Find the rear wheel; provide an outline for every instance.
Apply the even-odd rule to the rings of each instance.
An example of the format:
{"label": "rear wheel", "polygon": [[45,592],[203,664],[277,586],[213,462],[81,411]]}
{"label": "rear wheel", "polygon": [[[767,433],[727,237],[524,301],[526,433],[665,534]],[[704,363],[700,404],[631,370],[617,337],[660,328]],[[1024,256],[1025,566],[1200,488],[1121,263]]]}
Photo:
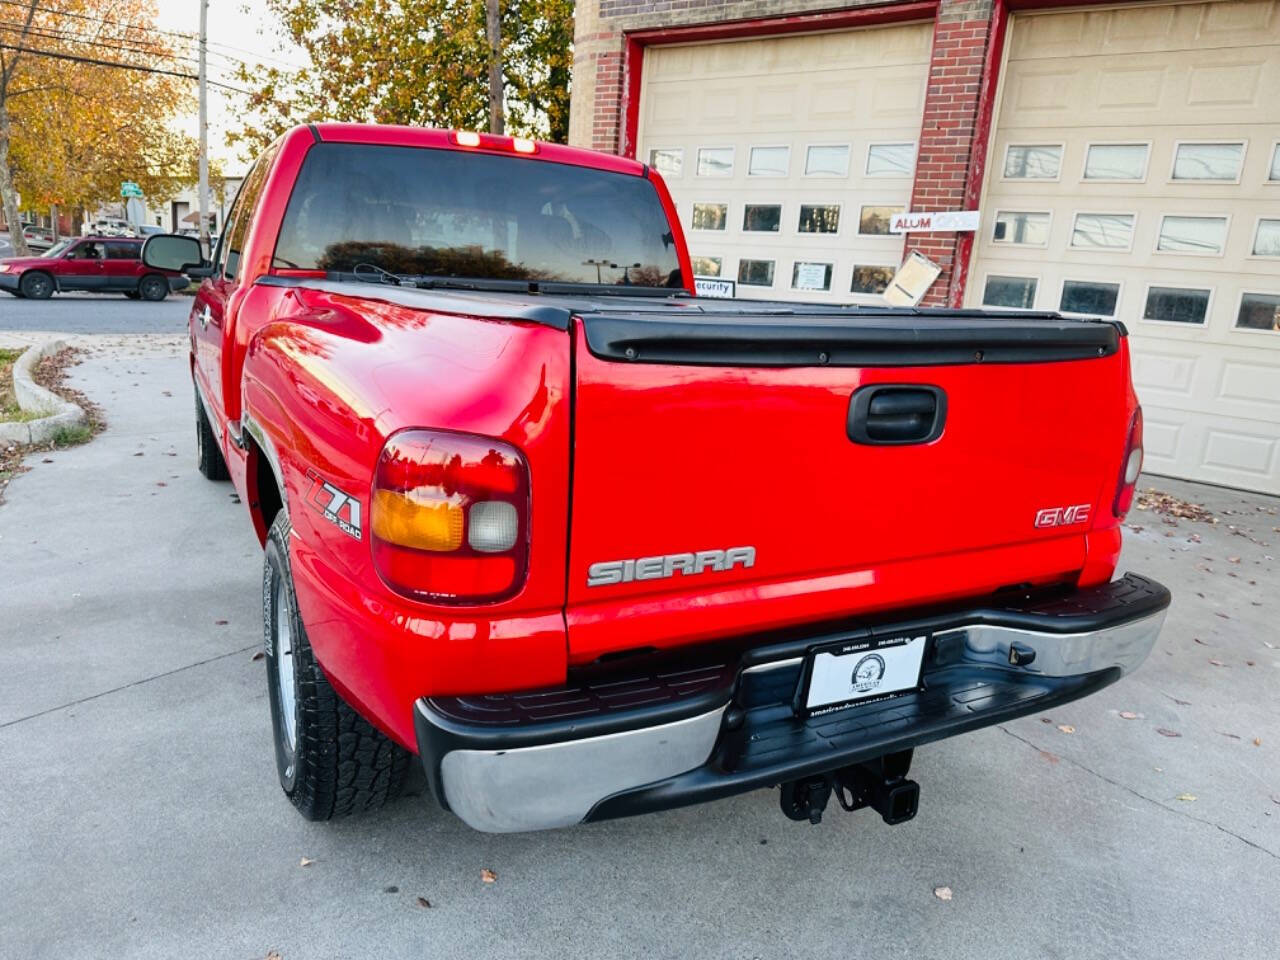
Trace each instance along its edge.
{"label": "rear wheel", "polygon": [[264,555],[263,597],[264,633],[269,696],[279,782],[289,800],[307,820],[319,821],[378,809],[402,793],[412,756],[371,725],[337,695],[314,658],[297,607],[288,554],[290,527],[287,514],[281,509],[271,527]]}
{"label": "rear wheel", "polygon": [[41,300],[50,298],[54,291],[54,283],[52,278],[49,274],[38,271],[27,271],[22,277],[20,284],[21,293],[27,298]]}
{"label": "rear wheel", "polygon": [[140,280],[137,293],[142,299],[148,301],[160,301],[165,299],[169,292],[168,282],[164,277],[157,275],[147,275]]}
{"label": "rear wheel", "polygon": [[195,399],[195,411],[197,440],[198,470],[205,478],[215,481],[229,480],[229,473],[219,444],[206,415],[197,389]]}

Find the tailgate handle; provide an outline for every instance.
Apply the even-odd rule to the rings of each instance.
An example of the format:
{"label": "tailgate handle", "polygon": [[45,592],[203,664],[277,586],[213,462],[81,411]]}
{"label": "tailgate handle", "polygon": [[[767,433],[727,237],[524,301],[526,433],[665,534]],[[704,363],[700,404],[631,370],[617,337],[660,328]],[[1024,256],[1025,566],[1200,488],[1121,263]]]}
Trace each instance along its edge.
{"label": "tailgate handle", "polygon": [[878,384],[859,388],[851,397],[847,425],[848,436],[855,443],[874,445],[901,445],[927,443],[937,439],[942,434],[946,412],[946,395],[939,387],[928,385],[892,385]]}

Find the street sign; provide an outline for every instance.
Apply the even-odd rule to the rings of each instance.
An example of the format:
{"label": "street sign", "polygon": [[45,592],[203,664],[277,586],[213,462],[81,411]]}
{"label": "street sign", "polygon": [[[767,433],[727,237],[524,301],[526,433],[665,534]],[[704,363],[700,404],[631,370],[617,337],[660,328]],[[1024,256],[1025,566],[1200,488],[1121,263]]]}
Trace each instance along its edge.
{"label": "street sign", "polygon": [[980,211],[951,211],[949,212],[906,212],[893,215],[890,224],[890,232],[896,234],[914,232],[969,232],[979,230]]}
{"label": "street sign", "polygon": [[122,198],[143,198],[144,194],[141,188],[136,182],[128,181],[124,181],[121,185],[121,189],[120,194]]}
{"label": "street sign", "polygon": [[734,281],[714,278],[695,277],[695,291],[698,296],[714,298],[733,298],[736,294],[736,286]]}

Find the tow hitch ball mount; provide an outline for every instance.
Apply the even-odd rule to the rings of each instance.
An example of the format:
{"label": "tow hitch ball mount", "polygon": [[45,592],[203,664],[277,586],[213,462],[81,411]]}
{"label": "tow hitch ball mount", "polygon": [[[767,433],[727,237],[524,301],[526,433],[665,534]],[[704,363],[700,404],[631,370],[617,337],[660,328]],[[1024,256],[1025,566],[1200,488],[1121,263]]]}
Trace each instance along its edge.
{"label": "tow hitch ball mount", "polygon": [[912,750],[905,750],[841,769],[829,774],[817,775],[782,784],[780,801],[783,813],[792,820],[819,824],[833,791],[840,806],[848,812],[869,806],[880,813],[885,822],[892,825],[908,821],[916,815],[919,802],[919,784],[906,778],[912,758]]}

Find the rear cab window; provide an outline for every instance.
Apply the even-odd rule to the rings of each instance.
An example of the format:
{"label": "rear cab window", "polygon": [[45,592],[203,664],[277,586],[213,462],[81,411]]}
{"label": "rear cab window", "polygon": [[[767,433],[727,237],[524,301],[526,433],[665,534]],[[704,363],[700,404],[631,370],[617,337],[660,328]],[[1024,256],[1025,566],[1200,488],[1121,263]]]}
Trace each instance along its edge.
{"label": "rear cab window", "polygon": [[277,140],[258,159],[245,178],[228,214],[214,259],[215,276],[219,275],[232,282],[238,275],[240,262],[252,218],[280,144]]}
{"label": "rear cab window", "polygon": [[344,273],[376,268],[398,274],[657,287],[682,287],[677,249],[668,219],[653,183],[644,177],[519,157],[417,147],[322,143],[310,149],[288,203],[273,261],[273,267]]}

